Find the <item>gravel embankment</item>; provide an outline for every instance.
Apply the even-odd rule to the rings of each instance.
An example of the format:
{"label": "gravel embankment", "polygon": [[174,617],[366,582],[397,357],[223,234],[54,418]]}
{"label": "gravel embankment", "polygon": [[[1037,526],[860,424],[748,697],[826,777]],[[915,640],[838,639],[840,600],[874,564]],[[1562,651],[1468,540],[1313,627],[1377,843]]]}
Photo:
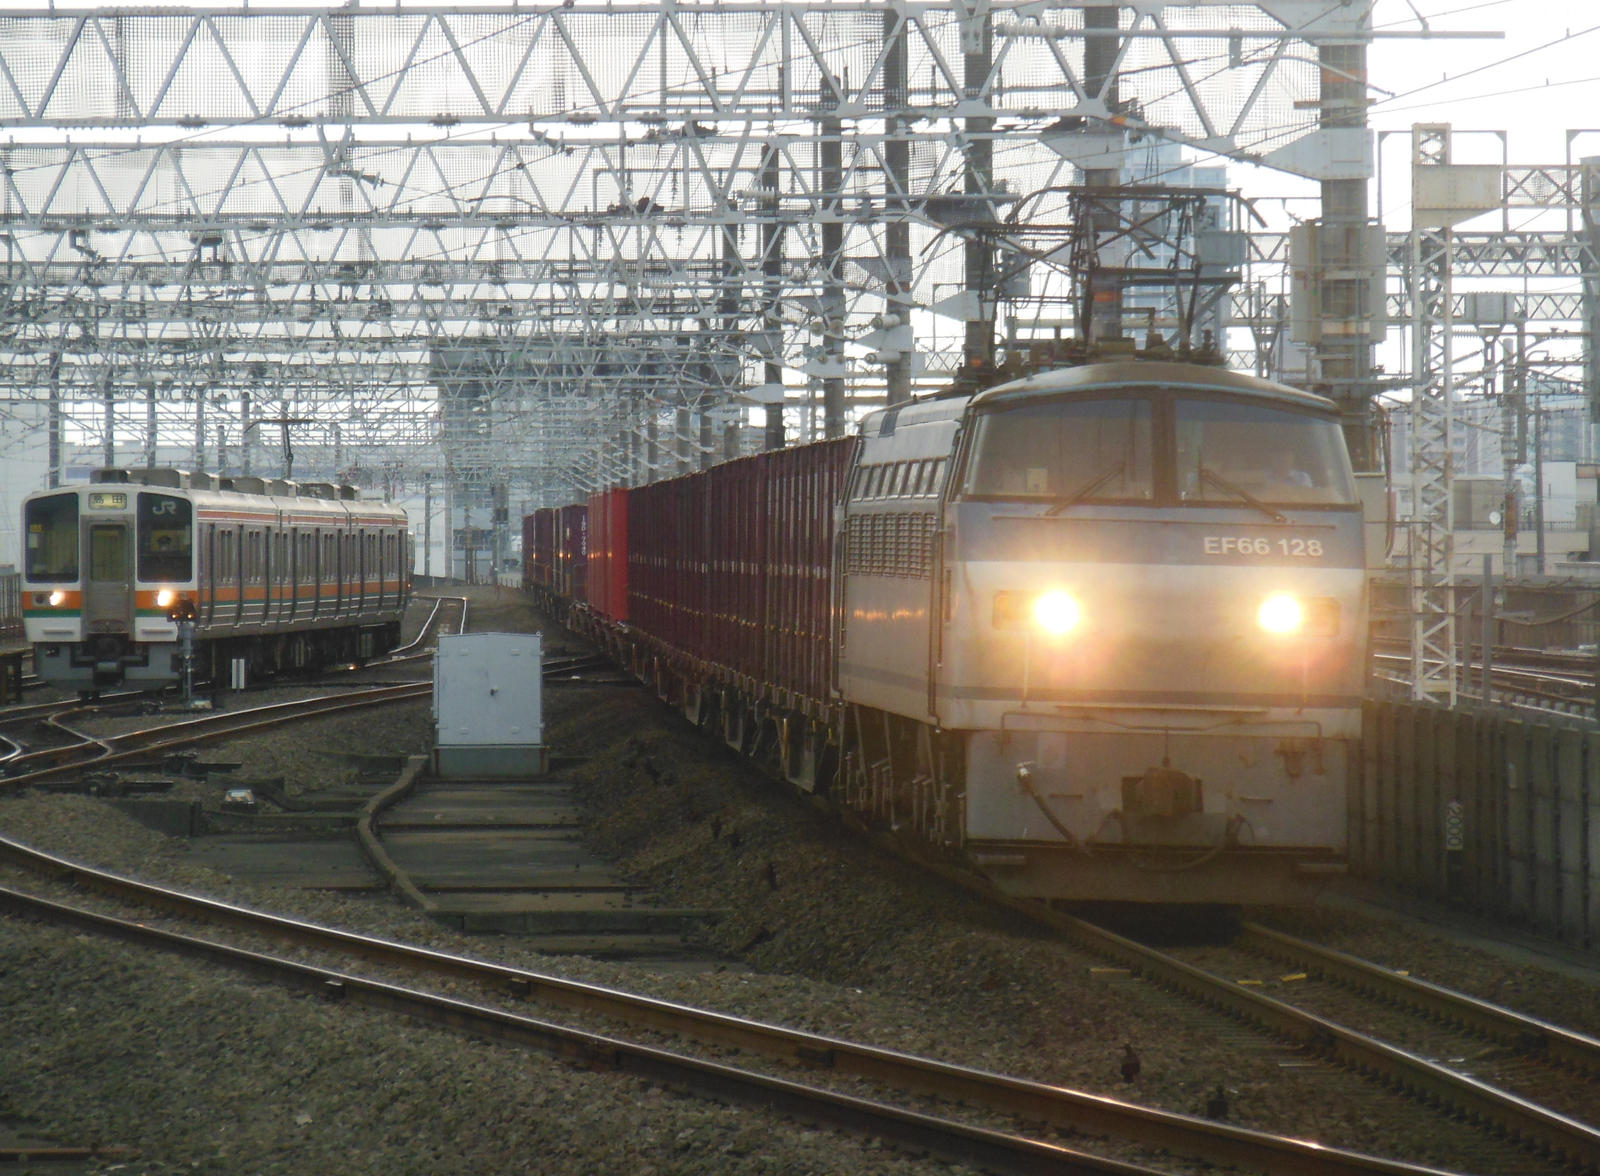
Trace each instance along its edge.
{"label": "gravel embankment", "polygon": [[[1419,1142],[1383,1093],[1348,1075],[1285,1065],[1285,1054],[1200,1015],[1176,1015],[1165,997],[982,907],[944,884],[884,859],[702,739],[636,690],[574,686],[546,691],[547,738],[557,753],[591,757],[576,773],[594,844],[663,904],[725,909],[707,934],[746,967],[693,975],[527,953],[513,939],[466,939],[426,922],[392,899],[262,890],[186,862],[186,850],[89,797],[33,794],[0,800],[0,832],[77,859],[272,910],[797,1026],[1198,1114],[1214,1085],[1226,1085],[1236,1122],[1444,1166],[1466,1163],[1459,1127]],[[118,1172],[285,1173],[911,1173],[955,1170],[767,1115],[734,1109],[235,979],[208,968],[0,918],[1,1128],[65,1144],[120,1143],[142,1151]],[[1413,926],[1329,911],[1310,916],[1330,942],[1408,966],[1416,974],[1518,1003],[1532,1012],[1595,1033],[1595,986],[1518,967],[1509,981],[1506,958],[1422,937]],[[291,795],[347,786],[359,769],[343,753],[423,753],[430,742],[429,707],[417,703],[220,744],[205,757],[246,759],[251,777],[283,776]],[[482,632],[538,623],[522,605],[482,592],[472,626]],[[1136,1044],[1144,1068],[1131,1087],[1118,1072],[1124,1041]],[[214,806],[222,784],[189,783],[181,787]]]}

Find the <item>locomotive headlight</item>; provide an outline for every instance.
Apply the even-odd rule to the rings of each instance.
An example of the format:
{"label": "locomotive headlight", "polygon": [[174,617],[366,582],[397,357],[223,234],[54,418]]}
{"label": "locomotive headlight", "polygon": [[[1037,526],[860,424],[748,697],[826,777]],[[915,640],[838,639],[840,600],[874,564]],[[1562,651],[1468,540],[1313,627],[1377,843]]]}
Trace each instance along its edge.
{"label": "locomotive headlight", "polygon": [[177,598],[177,594],[174,590],[165,588],[158,591],[156,595],[156,603],[158,607],[164,610],[169,608],[173,605]]}
{"label": "locomotive headlight", "polygon": [[1032,611],[1034,621],[1038,628],[1053,636],[1064,636],[1077,628],[1082,616],[1081,607],[1076,599],[1066,592],[1057,590],[1043,593],[1034,600]]}
{"label": "locomotive headlight", "polygon": [[1335,637],[1340,631],[1340,605],[1336,599],[1325,597],[1302,598],[1288,592],[1278,592],[1270,595],[1261,602],[1257,612],[1257,621],[1263,631],[1281,636],[1320,637]]}
{"label": "locomotive headlight", "polygon": [[64,602],[66,598],[65,592],[59,590],[55,590],[49,593],[48,600],[49,607],[60,607]]}
{"label": "locomotive headlight", "polygon": [[997,629],[1030,629],[1052,637],[1063,637],[1077,629],[1083,620],[1082,606],[1074,595],[1062,590],[1051,590],[1042,593],[1000,592],[995,597],[993,619]]}
{"label": "locomotive headlight", "polygon": [[1290,635],[1300,632],[1305,622],[1305,608],[1298,598],[1288,593],[1279,592],[1268,596],[1260,605],[1257,615],[1258,623],[1267,632],[1282,635]]}

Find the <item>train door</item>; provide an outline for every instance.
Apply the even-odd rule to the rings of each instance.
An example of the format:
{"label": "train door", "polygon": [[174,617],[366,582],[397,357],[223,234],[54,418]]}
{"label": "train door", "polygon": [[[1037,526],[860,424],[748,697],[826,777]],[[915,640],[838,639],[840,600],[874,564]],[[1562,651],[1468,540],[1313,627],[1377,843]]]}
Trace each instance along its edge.
{"label": "train door", "polygon": [[346,530],[341,537],[342,556],[341,561],[342,579],[340,616],[354,616],[359,610],[360,592],[358,538],[353,531]]}
{"label": "train door", "polygon": [[265,567],[263,577],[266,599],[264,621],[269,627],[277,624],[281,619],[282,582],[284,549],[283,544],[283,534],[276,520],[268,528],[265,538]]}
{"label": "train door", "polygon": [[[243,559],[242,528],[233,527],[222,531],[221,536],[223,567],[222,572],[225,577],[226,591],[231,597],[231,608],[224,609],[224,620],[230,625],[238,625],[242,619],[243,591]],[[219,583],[224,582],[219,576]]]}
{"label": "train door", "polygon": [[292,546],[292,536],[284,529],[280,518],[279,527],[276,533],[277,553],[276,567],[277,583],[277,605],[274,615],[275,624],[283,624],[287,615],[285,600],[286,595],[292,592],[293,581],[291,572]]}
{"label": "train door", "polygon": [[287,557],[285,569],[288,601],[285,619],[291,622],[295,619],[298,609],[298,587],[300,580],[299,536],[297,530],[292,528],[287,531]]}
{"label": "train door", "polygon": [[324,531],[321,537],[322,561],[320,567],[320,582],[318,616],[323,617],[334,617],[338,614],[340,569],[338,536],[330,531]]}
{"label": "train door", "polygon": [[87,575],[85,583],[84,613],[87,633],[102,632],[131,632],[133,591],[129,528],[125,521],[94,522],[87,529]]}
{"label": "train door", "polygon": [[203,543],[205,571],[202,581],[202,613],[206,624],[215,623],[219,580],[218,543],[218,528],[214,525],[207,525],[205,532],[205,539]]}
{"label": "train door", "polygon": [[272,604],[274,596],[274,576],[276,572],[273,547],[276,536],[275,530],[269,527],[263,529],[258,536],[260,547],[260,564],[258,572],[262,598],[260,619],[264,627],[271,622]]}

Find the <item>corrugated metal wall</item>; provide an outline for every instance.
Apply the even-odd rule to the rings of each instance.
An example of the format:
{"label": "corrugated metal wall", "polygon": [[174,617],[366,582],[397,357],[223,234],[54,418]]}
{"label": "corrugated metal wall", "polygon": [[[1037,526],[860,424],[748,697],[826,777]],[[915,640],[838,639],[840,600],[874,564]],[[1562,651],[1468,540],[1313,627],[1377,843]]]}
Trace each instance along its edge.
{"label": "corrugated metal wall", "polygon": [[1365,759],[1360,786],[1350,798],[1350,860],[1356,872],[1400,888],[1524,924],[1583,947],[1600,947],[1600,733],[1576,723],[1540,722],[1491,711],[1453,710],[1412,702],[1369,702],[1365,709]]}

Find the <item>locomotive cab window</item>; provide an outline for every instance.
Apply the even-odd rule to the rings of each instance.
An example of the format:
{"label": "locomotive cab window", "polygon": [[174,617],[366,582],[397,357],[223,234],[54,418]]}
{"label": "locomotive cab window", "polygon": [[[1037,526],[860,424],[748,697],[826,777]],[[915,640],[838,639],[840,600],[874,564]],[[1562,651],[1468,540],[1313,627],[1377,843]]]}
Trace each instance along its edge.
{"label": "locomotive cab window", "polygon": [[136,521],[137,578],[143,581],[187,581],[193,579],[193,506],[189,500],[172,495],[142,492],[137,495]]}
{"label": "locomotive cab window", "polygon": [[26,571],[28,580],[41,583],[65,583],[77,580],[79,573],[79,504],[77,493],[64,493],[30,500],[25,506],[26,547]]}
{"label": "locomotive cab window", "polygon": [[1178,400],[1175,406],[1178,493],[1185,502],[1210,505],[1256,500],[1277,505],[1350,506],[1358,502],[1338,423],[1328,418],[1264,405],[1220,400]]}
{"label": "locomotive cab window", "polygon": [[974,436],[962,489],[966,496],[1039,499],[1069,503],[1103,501],[1149,501],[1153,495],[1151,403],[1142,397],[1110,399],[1054,400],[980,413],[974,424]]}

